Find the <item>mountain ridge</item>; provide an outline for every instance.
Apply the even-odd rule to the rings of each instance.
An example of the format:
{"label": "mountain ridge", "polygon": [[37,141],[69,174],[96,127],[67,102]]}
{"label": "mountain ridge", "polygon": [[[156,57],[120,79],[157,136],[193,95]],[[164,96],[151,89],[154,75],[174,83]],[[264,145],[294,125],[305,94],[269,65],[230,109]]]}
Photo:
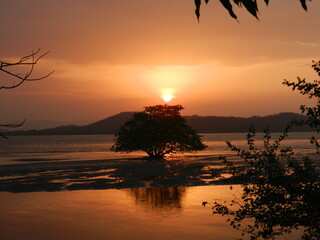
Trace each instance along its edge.
{"label": "mountain ridge", "polygon": [[[200,116],[196,115],[190,116],[183,116],[189,125],[195,129],[199,133],[219,133],[246,132],[253,124],[257,132],[262,132],[267,128],[272,132],[282,132],[290,121],[294,119],[305,119],[305,116],[297,113],[286,112],[260,117],[262,116],[254,116],[246,118],[245,117],[223,116]],[[121,113],[114,115],[87,125],[81,126],[71,125],[39,130],[22,130],[6,132],[7,135],[70,135],[115,134],[119,129],[135,112],[121,112]],[[305,126],[303,127],[294,127],[292,131],[313,131],[310,127]]]}

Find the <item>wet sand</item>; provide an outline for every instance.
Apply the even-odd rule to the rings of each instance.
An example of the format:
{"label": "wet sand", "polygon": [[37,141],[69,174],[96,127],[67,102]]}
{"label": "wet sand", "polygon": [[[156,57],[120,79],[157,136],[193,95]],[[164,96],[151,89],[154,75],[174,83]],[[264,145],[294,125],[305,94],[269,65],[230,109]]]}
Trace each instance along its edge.
{"label": "wet sand", "polygon": [[224,182],[218,179],[217,175],[221,173],[225,170],[225,166],[219,158],[219,156],[186,156],[173,158],[169,160],[151,160],[147,158],[131,158],[100,160],[74,161],[61,161],[64,159],[50,159],[50,162],[43,159],[20,159],[20,163],[4,165],[0,165],[0,191],[19,192],[54,191],[92,189],[116,189],[146,187],[166,187],[189,186],[199,186],[217,184],[224,184]]}

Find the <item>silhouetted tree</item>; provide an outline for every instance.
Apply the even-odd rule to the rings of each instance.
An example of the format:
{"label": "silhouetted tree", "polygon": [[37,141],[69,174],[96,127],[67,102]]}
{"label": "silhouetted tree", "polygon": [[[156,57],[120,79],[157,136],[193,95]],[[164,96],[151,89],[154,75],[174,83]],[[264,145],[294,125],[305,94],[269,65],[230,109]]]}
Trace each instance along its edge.
{"label": "silhouetted tree", "polygon": [[117,152],[129,152],[142,150],[148,154],[151,158],[163,158],[166,154],[178,152],[186,152],[204,150],[207,146],[202,143],[201,138],[193,129],[186,124],[186,120],[180,115],[180,111],[184,108],[180,105],[157,105],[155,106],[145,107],[144,111],[135,113],[130,120],[125,123],[120,129],[116,136],[117,137],[115,143],[111,149]]}
{"label": "silhouetted tree", "polygon": [[[244,7],[249,13],[258,19],[257,15],[259,11],[258,7],[257,0],[233,0],[234,5],[235,5],[240,8],[240,7]],[[220,0],[220,2],[226,10],[227,10],[231,17],[237,20],[237,17],[233,10],[233,5],[231,0]],[[200,17],[200,12],[201,0],[194,0],[196,8],[195,11],[198,21]],[[307,11],[307,6],[306,2],[312,0],[299,0],[303,9]],[[267,5],[269,4],[269,0],[264,0],[265,4]],[[209,1],[210,0],[205,0],[206,5]]]}
{"label": "silhouetted tree", "polygon": [[[13,89],[18,87],[25,82],[30,81],[34,81],[41,80],[50,76],[53,72],[40,77],[32,77],[35,67],[39,60],[49,53],[47,52],[40,54],[40,49],[36,50],[38,51],[33,52],[29,55],[23,57],[16,61],[11,62],[5,61],[0,60],[0,73],[2,73],[0,76],[0,90],[6,90]],[[0,128],[14,128],[22,126],[25,121],[24,119],[21,123],[15,124],[0,124]],[[22,69],[25,73],[23,74],[19,73]],[[6,138],[6,136],[0,133],[0,136]]]}
{"label": "silhouetted tree", "polygon": [[277,236],[287,233],[291,233],[293,229],[299,229],[303,231],[302,239],[320,239],[320,202],[316,199],[320,199],[320,191],[319,176],[317,174],[310,158],[306,156],[301,159],[294,152],[290,147],[280,148],[280,144],[285,135],[281,135],[275,142],[270,142],[270,134],[266,132],[263,149],[256,147],[254,138],[255,134],[252,128],[247,136],[248,149],[241,149],[228,142],[228,147],[247,163],[241,166],[235,165],[231,162],[225,160],[226,163],[232,176],[242,183],[243,188],[241,197],[237,197],[229,203],[214,202],[212,208],[214,214],[220,214],[226,217],[231,226],[243,232],[243,235],[249,234],[250,239],[273,239]]}
{"label": "silhouetted tree", "polygon": [[[317,98],[317,103],[316,107],[311,107],[301,106],[302,112],[306,113],[308,119],[305,121],[292,121],[284,132],[279,138],[272,142],[270,139],[270,133],[266,130],[264,138],[264,144],[262,148],[255,146],[255,132],[252,127],[247,136],[248,149],[241,149],[228,142],[227,143],[228,147],[244,160],[245,164],[241,166],[235,165],[231,162],[223,158],[233,178],[225,180],[230,182],[235,179],[242,183],[243,190],[242,196],[233,200],[229,203],[213,202],[213,213],[222,215],[227,217],[227,221],[235,228],[242,231],[244,235],[249,233],[250,239],[273,239],[277,236],[287,233],[291,233],[293,229],[299,229],[303,231],[301,239],[320,239],[320,188],[319,175],[310,157],[306,156],[300,157],[296,155],[291,147],[281,148],[281,143],[287,136],[289,129],[296,124],[307,124],[318,129],[319,125],[320,107],[320,82],[316,80],[312,83],[305,82],[305,79],[298,78],[298,82],[290,82],[285,79],[284,84],[298,90],[303,94],[307,95],[311,98]],[[317,153],[312,155],[319,162],[319,145],[316,138],[312,137],[309,141],[316,146]],[[313,62],[312,68],[320,75],[320,62]],[[204,201],[203,205],[208,204]]]}
{"label": "silhouetted tree", "polygon": [[[301,111],[309,118],[307,119],[309,120],[300,122],[300,124],[306,124],[312,127],[317,129],[318,133],[319,132],[320,122],[320,82],[319,80],[315,80],[311,83],[306,81],[306,79],[301,79],[303,78],[298,77],[296,82],[291,82],[287,80],[284,80],[283,84],[289,87],[292,87],[292,91],[297,90],[303,95],[308,95],[308,98],[312,99],[310,98],[316,99],[317,102],[315,107],[308,107],[304,105],[300,106]],[[312,67],[316,73],[320,76],[320,61],[317,62],[313,61],[312,63]]]}

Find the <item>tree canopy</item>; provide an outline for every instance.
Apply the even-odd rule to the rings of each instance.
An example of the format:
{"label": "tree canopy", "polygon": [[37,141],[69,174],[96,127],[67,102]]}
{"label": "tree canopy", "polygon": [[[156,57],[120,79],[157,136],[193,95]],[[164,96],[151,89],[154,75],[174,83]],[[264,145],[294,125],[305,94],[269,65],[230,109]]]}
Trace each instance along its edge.
{"label": "tree canopy", "polygon": [[178,152],[186,152],[204,150],[207,146],[202,143],[201,138],[196,132],[196,131],[187,125],[185,119],[180,115],[180,111],[184,108],[180,105],[157,105],[155,106],[145,107],[144,111],[135,113],[130,120],[125,123],[120,129],[116,135],[116,140],[111,150],[119,152],[145,151],[151,158],[162,158],[167,154]]}
{"label": "tree canopy", "polygon": [[[258,7],[257,0],[233,0],[234,4],[240,8],[243,7],[252,15],[256,18],[258,19],[257,15],[259,11]],[[223,6],[229,13],[229,15],[233,18],[237,20],[237,15],[234,13],[233,8],[232,1],[228,0],[220,0],[220,2]],[[195,11],[198,21],[200,17],[200,12],[201,0],[194,0],[196,8]],[[309,1],[311,2],[311,0],[299,0],[303,9],[307,11],[307,6],[306,2]],[[265,4],[267,5],[269,4],[269,0],[264,0]],[[210,0],[205,0],[206,5],[209,1]]]}

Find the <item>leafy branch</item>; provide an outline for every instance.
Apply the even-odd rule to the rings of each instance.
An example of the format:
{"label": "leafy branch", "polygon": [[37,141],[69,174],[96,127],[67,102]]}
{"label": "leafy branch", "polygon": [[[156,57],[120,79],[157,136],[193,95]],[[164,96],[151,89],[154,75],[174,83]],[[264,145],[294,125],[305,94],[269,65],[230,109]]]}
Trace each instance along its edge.
{"label": "leafy branch", "polygon": [[[258,16],[259,11],[258,7],[257,0],[233,0],[233,2],[236,6],[240,8],[243,7],[252,15],[257,19],[259,19]],[[219,0],[220,2],[223,6],[228,12],[231,17],[237,20],[237,16],[234,12],[233,10],[233,6],[230,0]],[[201,0],[194,0],[195,6],[196,7],[195,12],[196,16],[199,22],[200,15],[200,12]],[[303,9],[307,12],[307,3],[305,2],[312,0],[299,0]],[[264,0],[265,3],[268,7],[269,1],[269,0]],[[205,0],[206,5],[209,1],[210,0]]]}

